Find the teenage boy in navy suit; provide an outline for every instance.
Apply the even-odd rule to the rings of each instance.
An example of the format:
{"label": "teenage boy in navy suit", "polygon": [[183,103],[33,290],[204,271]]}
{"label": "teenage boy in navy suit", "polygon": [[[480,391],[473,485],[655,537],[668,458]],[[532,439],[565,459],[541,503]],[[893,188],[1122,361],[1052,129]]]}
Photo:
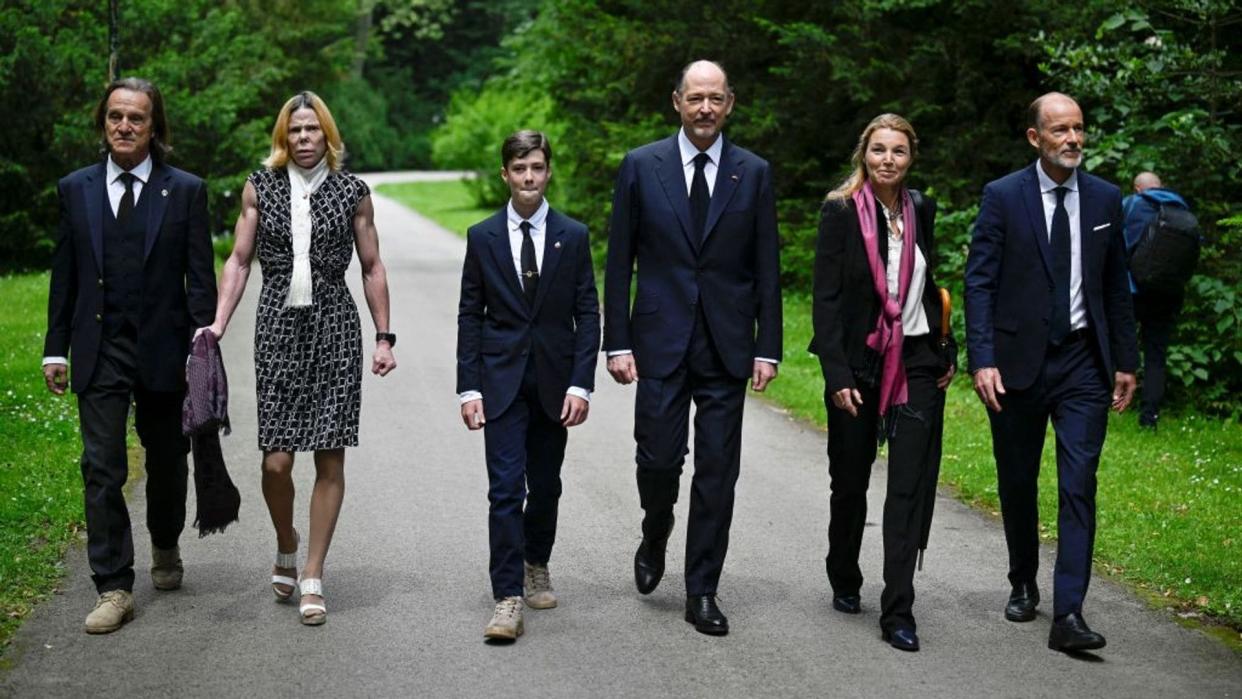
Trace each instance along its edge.
{"label": "teenage boy in navy suit", "polygon": [[551,174],[551,147],[544,133],[523,129],[503,142],[501,176],[512,191],[509,204],[468,231],[458,316],[457,383],[463,421],[469,430],[483,429],[489,481],[490,572],[496,607],[484,637],[494,640],[514,640],[524,632],[523,605],[544,610],[558,605],[549,580],[548,563],[555,537],[560,477],[568,429],[587,420],[600,339],[599,308],[586,226],[551,209],[543,197]]}

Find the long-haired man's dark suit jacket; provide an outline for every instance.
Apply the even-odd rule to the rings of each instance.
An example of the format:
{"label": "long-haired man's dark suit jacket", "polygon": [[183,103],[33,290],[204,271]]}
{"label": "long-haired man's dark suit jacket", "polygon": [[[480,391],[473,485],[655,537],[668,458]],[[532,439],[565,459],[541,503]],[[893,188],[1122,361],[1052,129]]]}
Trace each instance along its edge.
{"label": "long-haired man's dark suit jacket", "polygon": [[1009,579],[1015,585],[1034,582],[1038,563],[1037,475],[1049,417],[1056,433],[1059,493],[1058,551],[1054,577],[1055,617],[1080,612],[1090,575],[1095,526],[1096,472],[1105,435],[1114,371],[1134,373],[1138,362],[1133,315],[1126,272],[1120,190],[1116,186],[1079,169],[1077,174],[1081,244],[1081,272],[1087,323],[1084,337],[1054,348],[1049,341],[1053,297],[1052,254],[1035,164],[986,185],[970,248],[965,275],[966,319],[970,370],[997,367],[1007,394],[1001,397],[1001,413],[989,411],[998,473],[998,489],[1009,551]]}
{"label": "long-haired man's dark suit jacket", "polygon": [[[701,242],[695,232],[677,136],[639,147],[624,158],[615,185],[605,280],[604,351],[632,350],[639,375],[635,419],[637,473],[641,503],[648,514],[671,513],[687,448],[689,405],[696,402],[695,464],[686,547],[686,591],[688,595],[715,594],[725,556],[739,466],[745,384],[756,358],[782,358],[782,317],[779,278],[779,247],[771,169],[765,160],[725,139]],[[635,261],[637,265],[637,287],[631,312],[630,293]]]}
{"label": "long-haired man's dark suit jacket", "polygon": [[136,428],[146,452],[148,526],[154,545],[165,550],[175,547],[185,519],[186,457],[190,444],[180,433],[180,411],[185,385],[185,366],[192,330],[213,322],[216,303],[213,248],[210,240],[206,185],[200,178],[156,161],[132,211],[130,231],[118,231],[108,196],[106,161],[76,171],[59,181],[60,222],[52,264],[44,357],[69,357],[72,389],[78,395],[84,447],[82,459],[88,532],[88,553],[98,591],[133,588],[133,550],[129,518],[122,491],[126,479],[125,424],[131,394],[136,404]]}
{"label": "long-haired man's dark suit jacket", "polygon": [[536,298],[529,307],[523,293],[510,246],[506,207],[493,216],[469,229],[459,305],[457,351],[457,392],[480,391],[486,418],[485,438],[490,486],[489,524],[493,593],[495,598],[522,595],[523,560],[546,566],[554,542],[558,499],[561,493],[559,475],[568,434],[560,419],[567,391],[572,386],[592,391],[600,341],[599,306],[586,226],[549,208]]}

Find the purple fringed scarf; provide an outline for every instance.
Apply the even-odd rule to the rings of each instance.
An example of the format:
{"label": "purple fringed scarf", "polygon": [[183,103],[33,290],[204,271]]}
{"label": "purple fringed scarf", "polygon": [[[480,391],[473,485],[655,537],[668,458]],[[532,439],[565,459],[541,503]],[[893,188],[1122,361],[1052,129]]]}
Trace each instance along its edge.
{"label": "purple fringed scarf", "polygon": [[851,196],[855,204],[875,291],[882,304],[875,328],[866,337],[867,346],[882,356],[882,369],[880,382],[879,415],[883,418],[892,406],[904,404],[908,401],[906,373],[901,359],[904,336],[901,316],[913,273],[916,238],[916,228],[913,202],[907,189],[902,188],[903,245],[898,276],[898,298],[894,299],[889,297],[884,261],[880,260],[877,236],[881,234],[875,214],[876,202],[870,181]]}

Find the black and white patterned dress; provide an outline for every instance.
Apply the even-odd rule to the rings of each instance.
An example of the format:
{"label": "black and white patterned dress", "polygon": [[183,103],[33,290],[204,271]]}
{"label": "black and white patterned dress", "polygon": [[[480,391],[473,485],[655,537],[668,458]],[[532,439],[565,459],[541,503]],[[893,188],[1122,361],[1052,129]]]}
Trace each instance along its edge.
{"label": "black and white patterned dress", "polygon": [[357,446],[363,357],[359,315],[344,278],[354,250],[353,219],[360,201],[370,193],[367,184],[345,171],[332,172],[310,199],[312,227],[310,253],[313,301],[309,307],[285,308],[293,264],[289,175],[283,168],[254,171],[248,179],[257,193],[260,214],[256,245],[263,278],[255,331],[255,353],[259,448],[264,450],[301,451]]}

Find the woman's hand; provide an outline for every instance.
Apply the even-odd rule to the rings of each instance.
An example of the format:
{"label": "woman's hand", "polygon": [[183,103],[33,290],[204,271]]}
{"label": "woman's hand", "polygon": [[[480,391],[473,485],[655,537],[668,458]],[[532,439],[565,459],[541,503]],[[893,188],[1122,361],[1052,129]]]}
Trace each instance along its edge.
{"label": "woman's hand", "polygon": [[945,375],[941,377],[937,380],[937,387],[942,391],[946,389],[949,384],[950,384],[956,373],[956,365],[951,365]]}
{"label": "woman's hand", "polygon": [[387,340],[378,342],[373,356],[372,369],[373,374],[383,377],[396,368],[397,364],[391,348]]}
{"label": "woman's hand", "polygon": [[836,407],[847,412],[853,417],[857,417],[859,408],[863,402],[861,394],[857,389],[851,388],[846,388],[835,392],[832,396],[831,399]]}

